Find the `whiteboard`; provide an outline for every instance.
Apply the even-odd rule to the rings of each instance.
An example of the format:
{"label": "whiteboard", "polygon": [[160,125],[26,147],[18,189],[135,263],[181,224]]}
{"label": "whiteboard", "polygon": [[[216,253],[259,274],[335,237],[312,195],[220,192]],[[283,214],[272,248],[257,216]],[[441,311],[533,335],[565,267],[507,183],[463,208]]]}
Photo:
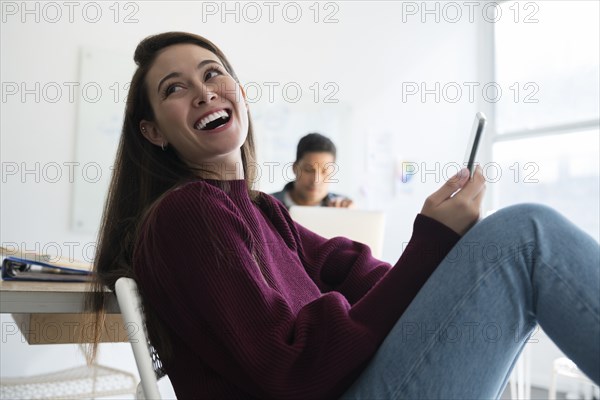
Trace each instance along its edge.
{"label": "whiteboard", "polygon": [[71,221],[73,231],[97,234],[100,223],[122,125],[127,91],[135,66],[131,54],[122,54],[106,49],[86,47],[80,49],[79,63],[79,79],[76,86],[77,100],[77,111],[74,170],[78,172],[73,175],[73,203]]}

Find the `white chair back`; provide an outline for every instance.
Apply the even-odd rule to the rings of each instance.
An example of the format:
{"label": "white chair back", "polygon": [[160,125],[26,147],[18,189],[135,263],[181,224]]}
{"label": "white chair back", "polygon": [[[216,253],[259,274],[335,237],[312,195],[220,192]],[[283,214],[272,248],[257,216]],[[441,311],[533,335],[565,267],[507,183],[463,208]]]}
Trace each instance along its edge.
{"label": "white chair back", "polygon": [[123,318],[140,376],[142,390],[138,387],[137,398],[148,399],[160,399],[160,393],[158,389],[156,374],[153,365],[143,312],[141,300],[136,282],[130,278],[123,277],[118,279],[115,285],[116,295]]}

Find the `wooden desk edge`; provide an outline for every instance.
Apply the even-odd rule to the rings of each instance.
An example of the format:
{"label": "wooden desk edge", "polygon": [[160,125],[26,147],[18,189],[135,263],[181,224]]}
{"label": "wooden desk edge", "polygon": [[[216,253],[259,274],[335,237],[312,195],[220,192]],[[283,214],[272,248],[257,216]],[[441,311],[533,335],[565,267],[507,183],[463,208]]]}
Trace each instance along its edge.
{"label": "wooden desk edge", "polygon": [[[28,281],[12,281],[0,280],[0,292],[13,292],[17,291],[22,292],[22,291],[33,292],[86,292],[90,291],[90,284],[86,282],[50,282]],[[106,291],[110,291],[107,288]]]}
{"label": "wooden desk edge", "polygon": [[[85,295],[90,289],[89,283],[83,282],[40,282],[18,281],[6,281],[0,280],[0,296],[1,300],[0,309],[0,313],[84,313],[83,306]],[[107,313],[112,314],[118,314],[120,311],[115,294],[105,289],[108,294],[107,307]]]}

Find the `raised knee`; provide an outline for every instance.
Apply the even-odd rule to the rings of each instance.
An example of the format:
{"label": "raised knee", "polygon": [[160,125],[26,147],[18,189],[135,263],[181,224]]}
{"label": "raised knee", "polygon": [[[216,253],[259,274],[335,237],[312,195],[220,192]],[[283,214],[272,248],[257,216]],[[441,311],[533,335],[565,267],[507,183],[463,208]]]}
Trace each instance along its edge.
{"label": "raised knee", "polygon": [[502,211],[514,215],[522,217],[547,218],[553,218],[559,215],[557,211],[550,207],[546,205],[534,203],[522,203],[520,204],[512,205],[505,208],[500,211]]}
{"label": "raised knee", "polygon": [[542,204],[530,203],[524,203],[520,204],[512,205],[497,211],[493,216],[506,223],[507,222],[511,225],[514,230],[523,229],[525,224],[530,226],[545,225],[554,221],[563,220],[563,216],[551,207]]}

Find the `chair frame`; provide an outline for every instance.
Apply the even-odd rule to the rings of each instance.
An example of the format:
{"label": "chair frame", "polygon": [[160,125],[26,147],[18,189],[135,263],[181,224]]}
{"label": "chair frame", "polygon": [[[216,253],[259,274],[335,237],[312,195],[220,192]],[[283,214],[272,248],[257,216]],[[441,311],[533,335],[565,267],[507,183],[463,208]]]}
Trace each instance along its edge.
{"label": "chair frame", "polygon": [[140,377],[144,398],[149,399],[159,399],[161,398],[157,383],[157,377],[153,365],[141,300],[136,282],[132,278],[123,277],[118,279],[115,285],[115,289],[116,295],[126,328],[130,344],[131,344]]}

